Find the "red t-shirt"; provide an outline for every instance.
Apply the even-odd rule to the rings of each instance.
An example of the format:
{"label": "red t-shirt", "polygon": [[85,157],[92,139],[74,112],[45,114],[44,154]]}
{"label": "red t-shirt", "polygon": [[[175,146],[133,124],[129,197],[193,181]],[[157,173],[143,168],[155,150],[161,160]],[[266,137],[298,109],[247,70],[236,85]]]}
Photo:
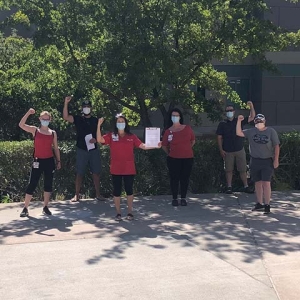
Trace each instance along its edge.
{"label": "red t-shirt", "polygon": [[116,175],[132,175],[136,174],[135,164],[134,159],[134,147],[138,148],[142,143],[137,136],[133,134],[129,135],[127,134],[123,137],[121,137],[117,134],[109,133],[103,136],[105,141],[104,145],[105,144],[110,146],[110,152],[111,156],[110,165],[110,170],[111,174]]}
{"label": "red t-shirt", "polygon": [[164,134],[162,142],[162,146],[169,147],[169,156],[173,158],[191,158],[194,156],[192,147],[191,142],[195,140],[195,136],[193,131],[191,127],[187,125],[180,131],[175,132],[168,129],[166,130]]}
{"label": "red t-shirt", "polygon": [[38,131],[40,130],[37,130],[34,139],[34,157],[37,158],[44,159],[53,157],[53,152],[52,148],[53,140],[53,134],[49,135],[43,134]]}

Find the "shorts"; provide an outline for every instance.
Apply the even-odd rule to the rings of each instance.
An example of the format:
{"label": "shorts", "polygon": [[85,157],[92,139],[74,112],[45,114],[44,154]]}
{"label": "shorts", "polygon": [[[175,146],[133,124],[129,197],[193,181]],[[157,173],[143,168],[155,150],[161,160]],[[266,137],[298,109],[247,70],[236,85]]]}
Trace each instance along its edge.
{"label": "shorts", "polygon": [[273,174],[274,172],[273,159],[271,158],[264,159],[256,158],[251,157],[250,162],[250,173],[251,179],[255,182],[261,181],[265,181],[270,182]]}
{"label": "shorts", "polygon": [[247,170],[247,166],[245,149],[243,148],[242,150],[234,152],[226,152],[226,155],[224,159],[224,168],[226,172],[232,172],[234,169],[234,165],[236,161],[237,170],[241,173],[246,172]]}
{"label": "shorts", "polygon": [[83,150],[77,147],[76,154],[76,172],[77,174],[82,176],[85,174],[87,166],[89,165],[91,173],[96,174],[100,174],[101,172],[101,162],[100,151],[98,148],[93,150],[87,151],[88,150]]}

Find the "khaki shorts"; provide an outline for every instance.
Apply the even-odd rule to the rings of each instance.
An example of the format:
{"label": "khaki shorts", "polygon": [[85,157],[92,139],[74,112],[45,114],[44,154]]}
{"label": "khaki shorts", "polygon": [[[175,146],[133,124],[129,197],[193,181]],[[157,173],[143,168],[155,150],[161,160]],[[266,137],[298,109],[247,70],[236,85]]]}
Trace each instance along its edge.
{"label": "khaki shorts", "polygon": [[226,155],[224,159],[224,168],[226,172],[232,172],[234,169],[234,164],[236,160],[236,162],[237,170],[242,173],[247,171],[247,165],[246,158],[246,154],[244,149],[241,150],[236,152],[226,152]]}

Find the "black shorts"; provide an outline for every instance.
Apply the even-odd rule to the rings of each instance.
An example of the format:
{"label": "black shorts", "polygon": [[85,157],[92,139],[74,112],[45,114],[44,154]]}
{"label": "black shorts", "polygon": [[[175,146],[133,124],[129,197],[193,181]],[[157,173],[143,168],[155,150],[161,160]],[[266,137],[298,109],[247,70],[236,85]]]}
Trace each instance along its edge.
{"label": "black shorts", "polygon": [[274,172],[273,159],[271,158],[264,159],[251,157],[250,162],[250,173],[251,179],[255,182],[261,181],[265,181],[270,182]]}
{"label": "black shorts", "polygon": [[116,175],[112,174],[113,192],[113,196],[118,197],[120,197],[122,189],[122,179],[124,182],[124,188],[127,196],[129,196],[133,195],[133,191],[134,175]]}

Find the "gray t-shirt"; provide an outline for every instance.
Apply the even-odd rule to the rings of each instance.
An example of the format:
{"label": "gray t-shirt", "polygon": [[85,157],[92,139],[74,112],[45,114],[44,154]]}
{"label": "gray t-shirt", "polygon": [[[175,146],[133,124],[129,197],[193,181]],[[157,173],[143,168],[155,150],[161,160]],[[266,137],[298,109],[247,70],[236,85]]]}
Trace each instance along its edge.
{"label": "gray t-shirt", "polygon": [[272,128],[266,127],[266,129],[261,131],[256,128],[254,128],[243,130],[243,132],[245,136],[249,141],[249,152],[251,156],[251,157],[264,159],[267,158],[272,158],[274,155],[274,148],[275,146],[280,144],[280,143],[277,132]]}

